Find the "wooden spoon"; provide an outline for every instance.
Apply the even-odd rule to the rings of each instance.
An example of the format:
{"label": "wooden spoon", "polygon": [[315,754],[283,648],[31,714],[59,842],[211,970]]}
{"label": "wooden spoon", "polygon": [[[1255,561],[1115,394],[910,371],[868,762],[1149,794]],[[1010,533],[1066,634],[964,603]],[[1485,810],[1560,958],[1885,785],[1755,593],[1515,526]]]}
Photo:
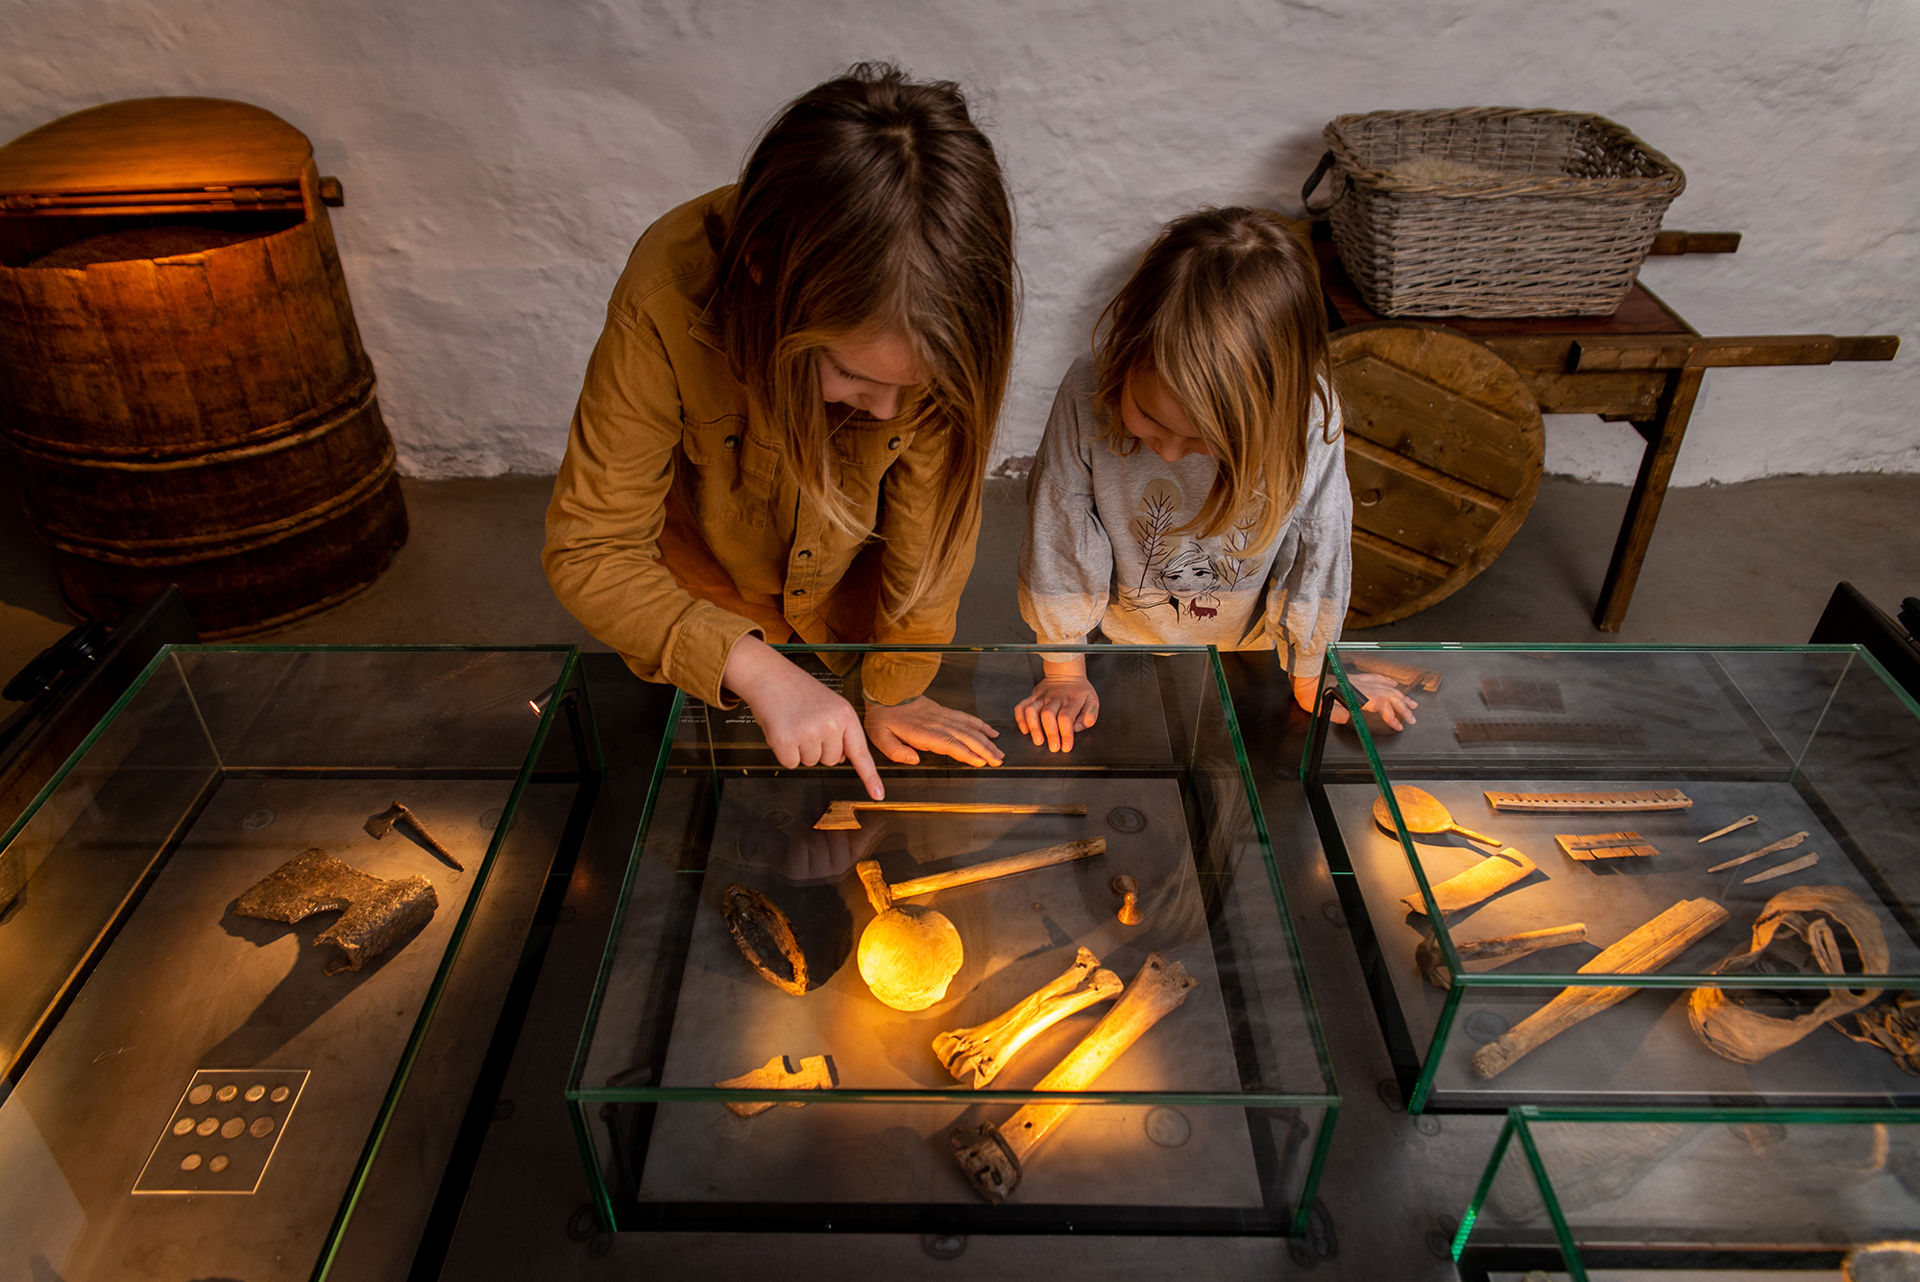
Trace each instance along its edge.
{"label": "wooden spoon", "polygon": [[[1435,834],[1453,832],[1473,841],[1497,847],[1505,844],[1498,839],[1463,827],[1455,823],[1449,811],[1439,800],[1424,790],[1409,786],[1395,786],[1392,791],[1407,830],[1411,834]],[[1373,802],[1372,812],[1376,822],[1388,834],[1395,833],[1395,828],[1386,797],[1382,795]]]}

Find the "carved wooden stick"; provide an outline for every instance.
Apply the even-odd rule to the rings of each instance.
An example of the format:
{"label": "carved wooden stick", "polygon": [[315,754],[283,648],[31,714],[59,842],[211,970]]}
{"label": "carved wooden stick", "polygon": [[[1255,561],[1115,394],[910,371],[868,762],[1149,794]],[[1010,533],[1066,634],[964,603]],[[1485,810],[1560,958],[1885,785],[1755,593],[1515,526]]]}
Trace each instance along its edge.
{"label": "carved wooden stick", "polygon": [[1767,870],[1745,878],[1742,884],[1753,884],[1769,880],[1803,870],[1816,864],[1820,857],[1818,853],[1809,853]]}
{"label": "carved wooden stick", "polygon": [[[1543,950],[1584,942],[1588,935],[1584,922],[1454,944],[1463,969],[1472,973],[1481,973]],[[1416,949],[1416,961],[1424,976],[1435,986],[1444,989],[1451,987],[1451,974],[1436,936],[1430,933]]]}
{"label": "carved wooden stick", "polygon": [[1112,971],[1100,967],[1098,958],[1089,950],[1081,946],[1074,962],[1064,973],[999,1016],[977,1026],[942,1032],[933,1038],[932,1049],[956,1081],[965,1081],[970,1073],[974,1089],[983,1088],[1034,1037],[1068,1015],[1121,993],[1123,984]]}
{"label": "carved wooden stick", "polygon": [[[1537,867],[1531,859],[1514,847],[1503,847],[1496,853],[1470,868],[1431,887],[1435,904],[1443,915],[1453,913],[1481,902],[1532,874]],[[1426,903],[1417,891],[1401,898],[1411,912],[1426,915]]]}
{"label": "carved wooden stick", "polygon": [[[1196,983],[1179,963],[1167,963],[1158,953],[1151,953],[1130,986],[1103,1019],[1061,1062],[1036,1085],[1036,1090],[1078,1091],[1088,1089],[1107,1067],[1164,1016],[1179,1007]],[[996,1206],[1016,1188],[1021,1175],[1022,1163],[1076,1105],[1028,1103],[1000,1125],[988,1123],[976,1128],[958,1127],[949,1135],[959,1162],[976,1191]]]}
{"label": "carved wooden stick", "polygon": [[[1664,966],[1727,919],[1728,911],[1710,899],[1682,900],[1610,946],[1578,969],[1582,974],[1632,974],[1649,972]],[[1481,1079],[1490,1079],[1539,1046],[1570,1027],[1638,992],[1638,987],[1569,987],[1498,1039],[1481,1048],[1472,1058],[1472,1069]]]}
{"label": "carved wooden stick", "polygon": [[1094,856],[1105,852],[1107,844],[1103,837],[1060,843],[1020,854],[889,885],[892,900],[907,899]]}
{"label": "carved wooden stick", "polygon": [[[715,1087],[727,1089],[765,1089],[789,1091],[832,1088],[837,1085],[837,1073],[828,1055],[804,1057],[796,1070],[785,1056],[776,1055],[759,1068],[737,1077],[716,1082]],[[777,1106],[804,1107],[806,1100],[759,1100],[746,1102],[727,1101],[724,1106],[741,1118],[750,1118]]]}
{"label": "carved wooden stick", "polygon": [[1796,847],[1810,836],[1809,830],[1802,830],[1744,855],[1716,864],[1706,870],[1710,873],[1722,872],[1768,855]]}
{"label": "carved wooden stick", "polygon": [[814,825],[815,830],[856,830],[860,827],[859,812],[868,810],[907,813],[970,814],[1011,814],[1015,815],[1054,814],[1084,816],[1087,812],[1084,804],[1001,804],[979,803],[903,802],[835,801]]}

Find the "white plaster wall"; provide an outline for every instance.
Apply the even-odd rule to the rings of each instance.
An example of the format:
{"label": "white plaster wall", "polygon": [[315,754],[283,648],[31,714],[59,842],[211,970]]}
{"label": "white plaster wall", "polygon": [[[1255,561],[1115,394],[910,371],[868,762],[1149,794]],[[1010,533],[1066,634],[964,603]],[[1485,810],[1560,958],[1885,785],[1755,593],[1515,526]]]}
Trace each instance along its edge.
{"label": "white plaster wall", "polygon": [[[1586,0],[1326,0],[481,0],[0,0],[0,138],[101,101],[164,93],[243,98],[275,111],[311,137],[323,171],[343,179],[348,203],[333,214],[357,311],[405,471],[422,477],[552,470],[606,296],[635,237],[661,211],[733,176],[756,131],[780,103],[860,57],[891,57],[921,76],[959,79],[1001,151],[1016,197],[1027,304],[999,455],[1031,453],[1056,380],[1157,223],[1201,203],[1260,202],[1292,208],[1331,115],[1384,108],[1503,104],[1593,110],[1624,123],[1673,157],[1690,178],[1666,225],[1747,234],[1737,256],[1652,260],[1644,278],[1706,334],[1895,332],[1920,342],[1920,5],[1911,0]],[[1683,485],[1807,471],[1920,471],[1920,353],[1885,365],[1710,372],[1675,479]],[[1590,478],[1629,480],[1639,445],[1626,426],[1573,417],[1549,422],[1548,469]]]}

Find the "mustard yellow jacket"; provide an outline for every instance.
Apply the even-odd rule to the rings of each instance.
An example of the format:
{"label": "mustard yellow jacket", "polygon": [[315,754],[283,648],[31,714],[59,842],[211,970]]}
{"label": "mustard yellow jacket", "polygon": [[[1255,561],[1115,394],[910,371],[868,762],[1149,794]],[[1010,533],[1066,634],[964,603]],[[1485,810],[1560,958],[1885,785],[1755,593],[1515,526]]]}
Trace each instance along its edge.
{"label": "mustard yellow jacket", "polygon": [[[729,213],[735,189],[727,186],[672,210],[642,234],[612,295],[606,325],[590,360],[547,515],[543,566],[561,604],[645,680],[669,682],[714,705],[728,704],[720,682],[729,651],[748,632],[773,642],[947,643],[953,636],[958,599],[972,565],[979,515],[976,508],[959,552],[940,566],[930,590],[898,622],[885,622],[886,608],[902,600],[921,562],[932,556],[935,503],[945,480],[943,450],[892,422],[850,422],[832,436],[833,474],[869,535],[850,539],[831,524],[785,472],[779,425],[765,420],[730,370],[707,310],[718,266],[703,226],[707,210]],[[924,691],[937,664],[927,656],[868,655],[860,676],[867,699],[896,704]]]}

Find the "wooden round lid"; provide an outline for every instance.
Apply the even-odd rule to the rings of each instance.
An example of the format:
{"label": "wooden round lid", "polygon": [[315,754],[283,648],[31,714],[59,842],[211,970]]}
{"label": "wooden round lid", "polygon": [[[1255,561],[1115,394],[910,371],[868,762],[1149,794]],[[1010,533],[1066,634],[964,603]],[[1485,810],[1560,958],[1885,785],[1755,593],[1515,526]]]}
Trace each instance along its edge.
{"label": "wooden round lid", "polygon": [[270,112],[245,103],[221,99],[176,97],[127,100],[80,111],[35,129],[0,148],[0,196],[17,195],[297,184],[313,151],[307,137]]}
{"label": "wooden round lid", "polygon": [[1485,346],[1451,329],[1427,324],[1384,322],[1338,330],[1331,337],[1331,360],[1344,415],[1346,464],[1354,501],[1353,582],[1346,628],[1363,628],[1406,618],[1451,595],[1493,561],[1519,528],[1538,490],[1543,467],[1543,427],[1538,403],[1518,371]]}

